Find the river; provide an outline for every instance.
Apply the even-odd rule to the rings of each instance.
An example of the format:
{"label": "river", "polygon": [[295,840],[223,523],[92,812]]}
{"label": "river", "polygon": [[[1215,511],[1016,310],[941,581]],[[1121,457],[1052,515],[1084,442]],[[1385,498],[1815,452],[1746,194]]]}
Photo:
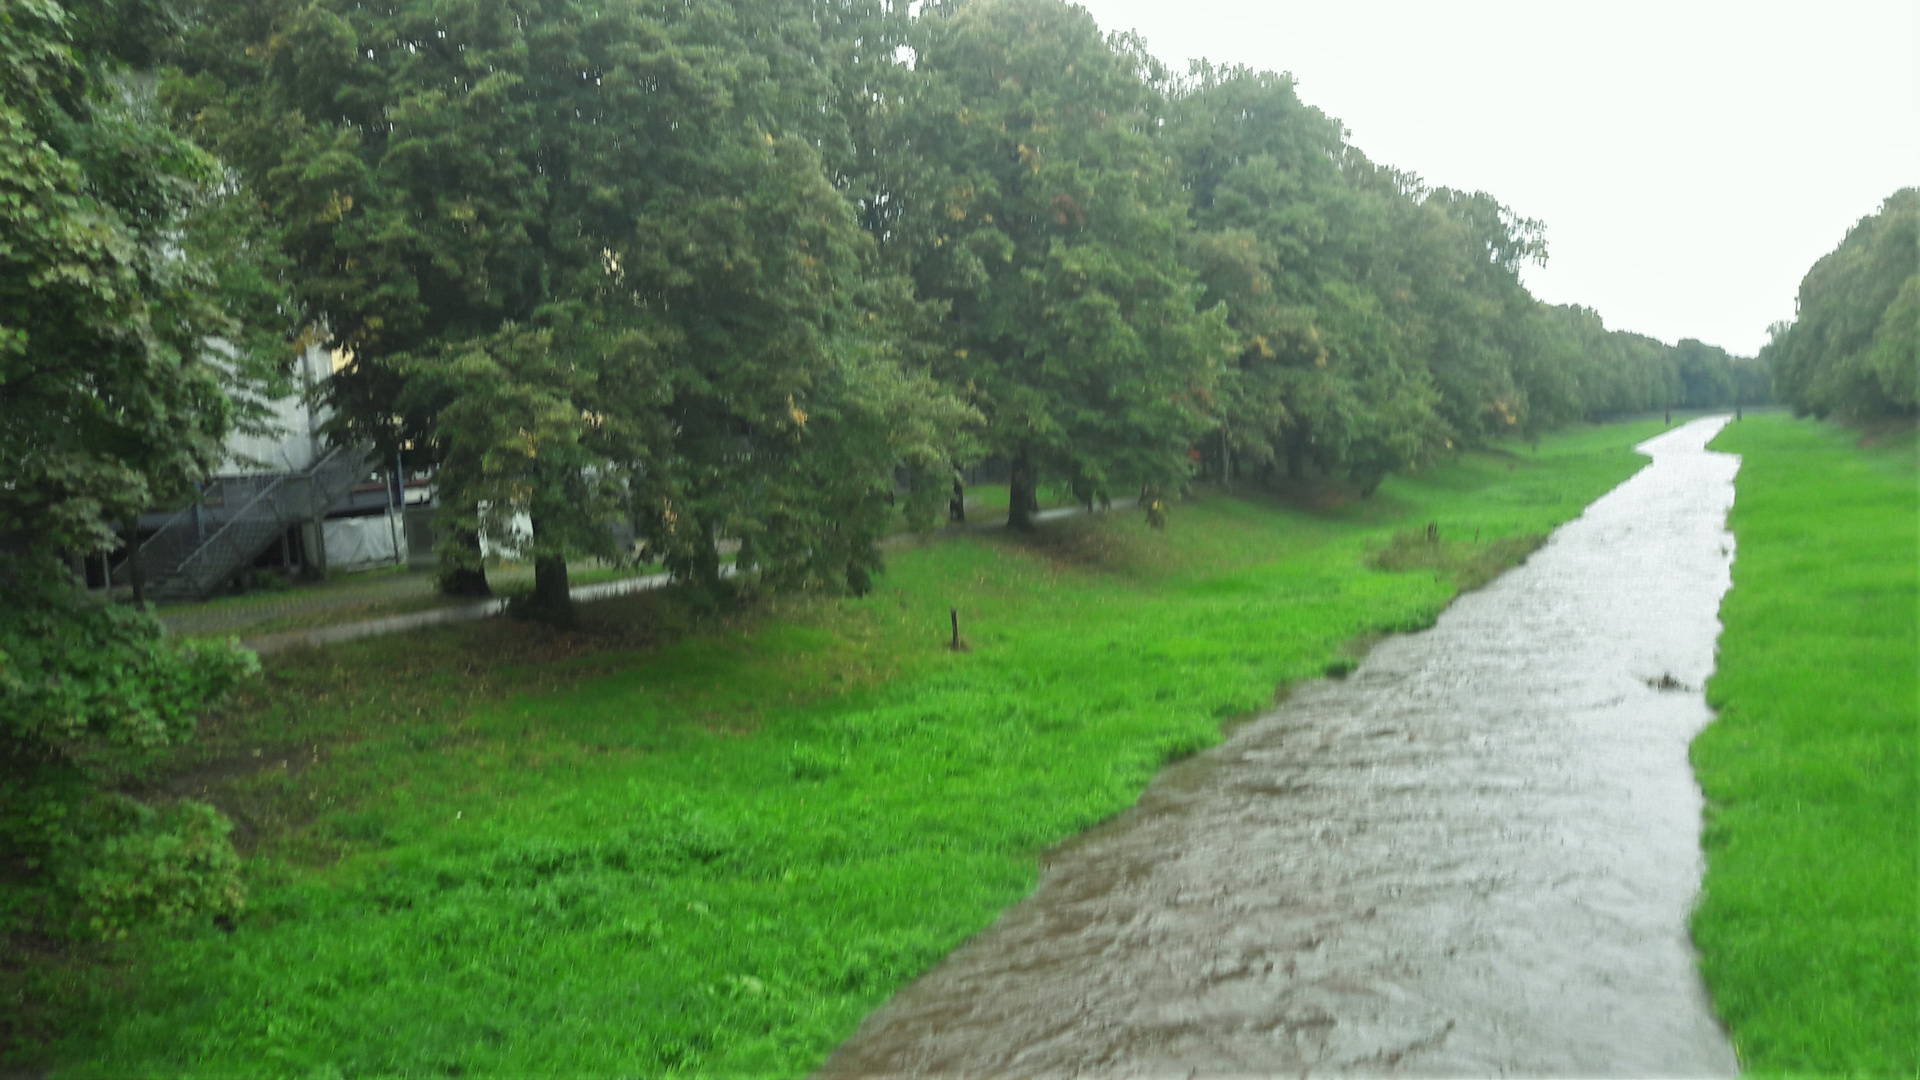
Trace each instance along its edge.
{"label": "river", "polygon": [[871,1016],[822,1068],[824,1076],[1201,1076],[1321,1074],[1667,1076],[1733,1075],[1737,1064],[1697,973],[1685,921],[1699,888],[1701,798],[1686,757],[1689,741],[1711,717],[1700,689],[1711,672],[1734,542],[1724,525],[1739,459],[1704,449],[1725,418],[1696,420],[1641,445],[1652,462],[1563,527],[1522,566],[1455,602],[1429,631],[1383,640],[1350,677],[1302,686],[1277,711],[1241,726],[1222,746],[1164,770],[1133,809],[1045,856],[1038,890]]}

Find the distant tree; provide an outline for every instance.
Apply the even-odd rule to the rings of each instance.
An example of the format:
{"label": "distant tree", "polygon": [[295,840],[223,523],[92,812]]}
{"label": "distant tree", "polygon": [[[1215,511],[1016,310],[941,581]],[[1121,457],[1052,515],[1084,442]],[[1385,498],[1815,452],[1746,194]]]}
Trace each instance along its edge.
{"label": "distant tree", "polygon": [[1723,348],[1707,345],[1695,339],[1682,339],[1674,349],[1681,389],[1679,399],[1674,403],[1690,408],[1712,408],[1733,403],[1735,387],[1731,357]]}
{"label": "distant tree", "polygon": [[1868,417],[1890,414],[1912,415],[1919,411],[1920,327],[1920,188],[1904,188],[1891,195],[1877,212],[1856,223],[1836,250],[1816,262],[1800,285],[1795,321],[1776,325],[1760,357],[1770,365],[1777,394],[1802,414]]}
{"label": "distant tree", "polygon": [[1730,361],[1730,371],[1735,404],[1749,406],[1768,403],[1774,400],[1770,370],[1763,360],[1753,357],[1733,357]]}
{"label": "distant tree", "polygon": [[1201,62],[1189,78],[1172,85],[1161,142],[1169,148],[1194,199],[1195,232],[1185,254],[1207,288],[1206,299],[1225,303],[1237,350],[1219,385],[1215,447],[1247,468],[1344,478],[1370,492],[1388,472],[1420,463],[1442,448],[1446,433],[1435,413],[1437,398],[1426,369],[1393,314],[1392,295],[1406,291],[1397,263],[1383,247],[1402,190],[1352,182],[1357,174],[1372,180],[1375,169],[1346,143],[1340,125],[1298,101],[1290,77],[1238,68],[1222,69]]}
{"label": "distant tree", "polygon": [[160,9],[140,2],[9,0],[0,14],[0,245],[0,599],[0,871],[14,887],[0,920],[109,934],[143,917],[231,911],[240,898],[224,822],[208,808],[184,802],[159,813],[105,790],[145,755],[190,737],[196,713],[253,668],[254,657],[232,645],[170,642],[147,611],[95,602],[75,588],[65,558],[112,551],[122,540],[115,532],[148,508],[181,498],[225,456],[223,439],[242,412],[232,399],[269,392],[287,359],[287,312],[278,306],[271,259],[260,258],[258,224],[218,164],[150,115],[145,46],[165,32]]}
{"label": "distant tree", "polygon": [[1009,522],[1016,528],[1030,525],[1040,476],[1054,474],[1084,500],[1121,490],[1174,488],[1190,476],[1189,450],[1209,425],[1213,388],[1233,342],[1223,308],[1200,309],[1202,291],[1176,252],[1189,227],[1185,195],[1152,133],[1157,121],[1154,63],[1133,38],[1103,39],[1088,13],[1053,0],[988,0],[932,6],[914,24],[914,79],[891,129],[902,160],[892,189],[881,193],[884,244],[911,273],[920,296],[945,306],[936,372],[986,416],[985,446],[1012,463]]}
{"label": "distant tree", "polygon": [[1410,240],[1405,264],[1417,317],[1410,321],[1427,343],[1428,366],[1440,397],[1439,411],[1456,440],[1472,444],[1529,430],[1527,386],[1518,378],[1526,372],[1523,359],[1528,343],[1528,322],[1537,305],[1518,278],[1523,263],[1546,261],[1544,227],[1537,221],[1519,218],[1486,192],[1464,193],[1444,188],[1421,193],[1420,206],[1400,232]]}

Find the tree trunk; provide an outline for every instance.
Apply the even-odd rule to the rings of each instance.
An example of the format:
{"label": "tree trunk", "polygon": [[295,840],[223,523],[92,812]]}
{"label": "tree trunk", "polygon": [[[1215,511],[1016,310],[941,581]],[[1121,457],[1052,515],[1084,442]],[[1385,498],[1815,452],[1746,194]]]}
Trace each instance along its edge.
{"label": "tree trunk", "polygon": [[532,535],[536,551],[534,562],[535,577],[531,608],[535,617],[557,626],[568,626],[572,624],[574,615],[568,579],[568,572],[565,556],[560,553],[538,554],[544,530],[542,517],[536,514],[531,517]]}
{"label": "tree trunk", "polygon": [[1009,505],[1008,528],[1030,532],[1034,527],[1033,515],[1038,511],[1037,496],[1037,477],[1028,452],[1021,451],[1012,462],[1009,484]]}
{"label": "tree trunk", "polygon": [[952,491],[949,504],[949,521],[956,523],[964,523],[966,519],[965,512],[965,490],[957,468],[952,483]]}
{"label": "tree trunk", "polygon": [[442,555],[437,576],[438,587],[443,596],[485,598],[492,595],[485,571],[478,532],[470,530],[456,530],[450,538],[450,543],[458,548],[461,557],[452,560]]}
{"label": "tree trunk", "polygon": [[562,625],[572,623],[573,613],[566,559],[561,556],[535,557],[534,564],[535,576],[533,596],[533,607],[542,619]]}

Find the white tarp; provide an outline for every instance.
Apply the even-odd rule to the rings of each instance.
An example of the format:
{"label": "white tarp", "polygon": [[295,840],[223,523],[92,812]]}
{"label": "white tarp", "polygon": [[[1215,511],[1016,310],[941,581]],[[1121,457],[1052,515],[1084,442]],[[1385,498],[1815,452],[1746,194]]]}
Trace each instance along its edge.
{"label": "white tarp", "polygon": [[[520,559],[528,556],[532,540],[532,531],[530,517],[526,512],[515,512],[507,524],[507,543],[496,543],[489,537],[483,534],[480,539],[483,559],[498,556],[509,559]],[[483,503],[481,509],[483,514],[487,511],[488,505]]]}
{"label": "white tarp", "polygon": [[327,519],[323,523],[328,572],[346,572],[398,565],[405,562],[404,534],[401,523],[387,513],[373,516]]}

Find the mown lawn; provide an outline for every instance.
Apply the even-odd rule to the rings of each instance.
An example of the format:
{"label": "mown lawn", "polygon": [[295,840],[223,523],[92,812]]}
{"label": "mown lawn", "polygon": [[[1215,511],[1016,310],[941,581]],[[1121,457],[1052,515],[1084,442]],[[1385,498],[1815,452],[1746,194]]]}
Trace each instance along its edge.
{"label": "mown lawn", "polygon": [[[860,600],[778,600],[717,612],[672,592],[584,606],[585,630],[567,635],[503,620],[271,657],[263,683],[205,727],[199,743],[155,783],[227,808],[250,855],[252,906],[236,926],[148,936],[87,964],[41,973],[38,988],[56,999],[42,1020],[70,1033],[54,1050],[57,1075],[799,1074],[816,1064],[870,1009],[1034,887],[1038,852],[1128,806],[1163,762],[1218,742],[1223,724],[1265,708],[1286,685],[1348,663],[1356,640],[1431,623],[1464,578],[1483,578],[1489,551],[1525,552],[1512,538],[1545,532],[1639,468],[1629,445],[1660,430],[1658,423],[1581,429],[1511,453],[1472,454],[1416,478],[1391,480],[1374,499],[1307,509],[1253,498],[1205,498],[1180,505],[1162,534],[1130,512],[1052,523],[1031,540],[984,534],[895,550],[875,592]],[[1370,553],[1432,520],[1452,554],[1430,566],[1394,572],[1370,568]],[[970,652],[947,651],[949,606],[958,606]]]}
{"label": "mown lawn", "polygon": [[1912,431],[1863,450],[1857,432],[1772,413],[1729,426],[1712,447],[1743,455],[1730,522],[1738,542],[1732,589],[1723,605],[1718,670],[1707,691],[1718,717],[1695,742],[1692,757],[1708,801],[1705,892],[1693,923],[1702,969],[1747,1070],[1766,1074],[1912,1076],[1920,1073],[1920,835],[1916,745],[1920,740],[1920,590],[1920,489]]}

